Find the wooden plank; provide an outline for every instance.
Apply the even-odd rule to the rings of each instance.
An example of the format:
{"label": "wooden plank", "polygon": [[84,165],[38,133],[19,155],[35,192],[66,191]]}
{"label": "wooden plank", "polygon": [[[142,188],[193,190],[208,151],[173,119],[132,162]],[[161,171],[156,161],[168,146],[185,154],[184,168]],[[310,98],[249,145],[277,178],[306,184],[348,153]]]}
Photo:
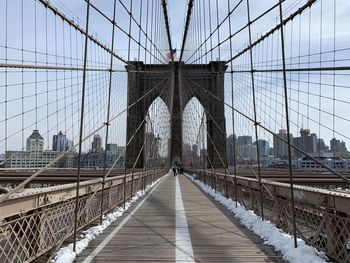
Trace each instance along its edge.
{"label": "wooden plank", "polygon": [[180,176],[180,183],[182,191],[183,200],[185,208],[196,262],[281,262],[281,257],[276,255],[272,247],[266,246],[259,237],[239,224],[239,221],[227,210],[210,197],[206,195],[196,186],[186,178]]}
{"label": "wooden plank", "polygon": [[[92,262],[143,262],[147,261],[152,262],[175,262],[175,252],[174,248],[175,236],[175,186],[174,181],[167,178],[149,197],[143,205],[131,218],[119,232],[95,258]],[[76,262],[82,262],[84,258],[91,253],[102,239],[99,238],[93,242],[94,244],[81,254]],[[114,228],[118,225],[113,223],[110,228]]]}
{"label": "wooden plank", "polygon": [[[188,226],[191,238],[195,262],[282,262],[281,256],[276,254],[272,247],[264,245],[260,238],[239,224],[238,220],[228,211],[223,208],[210,197],[206,195],[196,186],[186,178],[179,176],[182,196],[185,209]],[[175,262],[176,241],[175,236],[175,180],[174,176],[168,176],[150,196],[125,225],[91,262]],[[121,219],[111,225],[106,232],[90,243],[89,247],[77,258],[77,262],[82,262],[116,226],[120,223]]]}

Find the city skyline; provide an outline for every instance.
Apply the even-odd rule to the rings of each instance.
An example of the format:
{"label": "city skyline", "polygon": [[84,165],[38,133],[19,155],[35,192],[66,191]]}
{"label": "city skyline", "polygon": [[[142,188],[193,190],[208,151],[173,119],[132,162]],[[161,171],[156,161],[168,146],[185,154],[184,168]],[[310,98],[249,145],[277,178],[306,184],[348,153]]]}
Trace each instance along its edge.
{"label": "city skyline", "polygon": [[[29,168],[42,167],[51,162],[63,152],[69,150],[74,143],[65,136],[60,130],[57,135],[53,135],[52,140],[52,149],[44,149],[44,139],[40,134],[39,130],[33,130],[32,134],[27,139],[26,147],[25,151],[20,150],[16,151],[7,151],[1,155],[2,159],[0,161],[5,162],[1,165],[5,168]],[[91,143],[91,147],[86,152],[82,152],[81,163],[80,162],[81,167],[86,168],[102,167],[105,163],[105,151],[102,145],[102,138],[99,134],[95,134]],[[125,164],[125,146],[119,145],[115,143],[108,143],[106,146],[106,166],[108,167],[123,168]],[[152,133],[154,132],[147,132],[147,140],[148,142],[144,150],[144,158],[150,162],[154,162],[161,157],[159,154],[160,138]],[[68,155],[61,160],[53,164],[52,167],[77,167],[77,158],[78,154],[75,148],[67,154]]]}
{"label": "city skyline", "polygon": [[[346,142],[335,137],[330,140],[328,146],[322,138],[317,138],[317,135],[314,133],[310,133],[310,129],[303,129],[303,128],[299,131],[301,135],[308,135],[315,138],[316,146],[312,152],[332,151],[347,152]],[[51,149],[45,149],[42,143],[40,147],[41,151],[47,150],[58,151],[64,151],[68,149],[73,146],[73,142],[65,136],[60,130],[57,135],[52,135],[52,140]],[[88,151],[97,152],[103,150],[102,143],[102,138],[99,134],[95,134],[92,139],[91,143],[91,148],[88,148]],[[236,137],[236,141],[237,145],[247,145],[249,144],[256,145],[256,142],[251,135],[241,135]],[[39,130],[34,129],[32,134],[28,136],[26,145],[26,149],[28,152],[28,141],[33,135],[37,136],[40,140],[45,141],[43,137],[40,134]],[[275,148],[273,143],[270,145],[270,141],[259,137],[259,141],[268,142],[271,147],[271,148]],[[292,138],[294,141],[294,145],[298,147],[298,144],[297,145],[294,140],[301,137],[294,137],[292,132],[291,134]],[[285,134],[287,130],[283,129],[280,129],[281,134]],[[225,139],[230,140],[228,139],[234,135],[231,134]],[[319,144],[325,145],[321,148],[319,148]],[[146,132],[149,134],[153,134],[153,132]],[[108,143],[107,146],[111,144],[116,144],[114,143]],[[16,150],[8,150],[13,152]],[[278,141],[279,139],[277,136],[276,138]],[[276,133],[277,135],[280,133]],[[299,147],[301,149],[303,147]],[[4,152],[0,154],[4,154]]]}
{"label": "city skyline", "polygon": [[[342,152],[342,151],[346,152],[347,151],[346,142],[343,140],[337,139],[337,137],[334,137],[329,140],[329,144],[325,143],[325,140],[322,138],[317,138],[317,134],[315,133],[310,133],[310,129],[307,129],[301,128],[299,132],[300,134],[301,132],[304,136],[307,135],[311,135],[309,136],[314,137],[317,139],[315,148],[319,149],[320,148],[316,146],[321,144],[325,145],[319,150],[314,150],[314,152],[321,151],[326,151],[324,150],[331,151],[332,149],[332,141],[334,141],[333,145],[339,149],[343,149],[339,151]],[[254,144],[256,144],[255,136],[251,135],[238,135],[240,136],[236,136],[236,141],[237,145]],[[266,138],[259,138],[259,140],[265,141],[271,143],[271,147],[273,148],[273,142]],[[284,129],[280,129],[276,135],[286,134],[286,130]],[[229,139],[230,137],[232,142],[232,139],[233,134],[231,134],[225,139]],[[271,135],[274,137],[278,140],[279,140],[285,144],[285,143],[276,136]],[[293,133],[290,133],[293,139],[299,138],[301,137],[295,137],[294,138]],[[294,143],[294,146],[298,147],[298,143]],[[301,147],[298,148],[302,149]]]}

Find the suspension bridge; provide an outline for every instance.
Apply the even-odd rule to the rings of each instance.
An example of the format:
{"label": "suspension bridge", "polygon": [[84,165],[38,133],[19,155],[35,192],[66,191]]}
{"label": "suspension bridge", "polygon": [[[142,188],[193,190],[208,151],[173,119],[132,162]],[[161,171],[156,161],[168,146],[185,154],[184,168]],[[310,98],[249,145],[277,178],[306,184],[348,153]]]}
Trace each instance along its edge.
{"label": "suspension bridge", "polygon": [[296,262],[350,262],[350,154],[349,148],[350,60],[349,2],[338,0],[187,0],[177,1],[155,0],[78,0],[0,0],[0,262]]}

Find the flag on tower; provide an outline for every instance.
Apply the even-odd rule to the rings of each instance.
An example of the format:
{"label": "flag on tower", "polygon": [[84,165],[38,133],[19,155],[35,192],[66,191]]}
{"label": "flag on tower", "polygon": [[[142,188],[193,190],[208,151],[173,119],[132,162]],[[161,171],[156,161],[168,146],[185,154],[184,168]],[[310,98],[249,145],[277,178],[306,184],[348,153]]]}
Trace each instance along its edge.
{"label": "flag on tower", "polygon": [[175,59],[176,55],[176,49],[172,49],[171,51],[167,53],[167,57],[168,61],[171,61]]}

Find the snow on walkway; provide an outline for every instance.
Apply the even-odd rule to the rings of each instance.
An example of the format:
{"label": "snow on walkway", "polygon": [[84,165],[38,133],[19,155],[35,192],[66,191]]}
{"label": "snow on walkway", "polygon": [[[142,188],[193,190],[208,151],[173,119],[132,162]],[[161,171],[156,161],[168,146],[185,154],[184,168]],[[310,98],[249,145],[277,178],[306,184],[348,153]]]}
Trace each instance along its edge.
{"label": "snow on walkway", "polygon": [[76,257],[78,255],[87,247],[90,241],[94,239],[99,235],[118,218],[122,216],[124,212],[130,208],[139,198],[143,196],[159,182],[163,177],[155,181],[151,184],[146,186],[145,190],[136,191],[138,192],[133,196],[131,200],[125,203],[125,209],[122,207],[118,207],[115,211],[103,216],[103,223],[86,230],[82,233],[81,238],[76,244],[76,252],[73,251],[73,243],[72,243],[65,247],[60,248],[54,258],[51,262],[54,263],[72,263]]}
{"label": "snow on walkway", "polygon": [[196,184],[205,192],[214,198],[234,214],[234,216],[240,219],[241,224],[248,228],[263,239],[265,244],[273,246],[275,250],[279,252],[283,255],[283,259],[291,263],[323,263],[328,262],[326,256],[323,252],[319,252],[314,248],[306,244],[303,240],[298,238],[297,242],[299,247],[294,248],[294,240],[292,236],[283,232],[274,225],[268,221],[263,221],[260,216],[255,215],[253,211],[246,210],[246,209],[238,204],[238,208],[234,200],[225,197],[221,194],[216,192],[209,186],[187,174],[184,175]]}

